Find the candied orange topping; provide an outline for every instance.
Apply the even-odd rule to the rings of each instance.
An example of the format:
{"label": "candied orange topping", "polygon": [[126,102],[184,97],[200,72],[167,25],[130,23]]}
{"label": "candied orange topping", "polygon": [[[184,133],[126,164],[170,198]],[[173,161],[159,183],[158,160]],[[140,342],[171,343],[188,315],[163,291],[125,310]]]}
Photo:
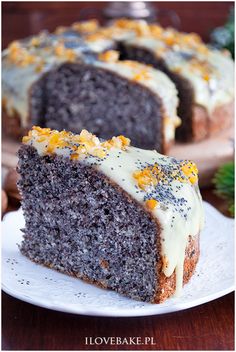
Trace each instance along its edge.
{"label": "candied orange topping", "polygon": [[183,162],[181,168],[181,169],[184,174],[188,179],[191,183],[192,184],[196,183],[198,180],[198,170],[196,164],[191,161],[187,161],[189,162]]}
{"label": "candied orange topping", "polygon": [[155,187],[159,183],[163,184],[167,184],[170,182],[175,180],[180,182],[194,184],[198,181],[198,171],[196,165],[191,161],[183,161],[179,163],[172,166],[174,167],[168,170],[169,171],[164,171],[165,167],[157,164],[151,165],[141,170],[135,171],[133,174],[133,176],[136,181],[139,188],[145,191],[151,187]]}
{"label": "candied orange topping", "polygon": [[117,20],[114,22],[114,26],[124,29],[133,30],[135,31],[137,35],[142,36],[147,35],[150,33],[150,29],[148,24],[146,21],[142,21],[142,20],[137,21],[126,19],[121,19]]}
{"label": "candied orange topping", "polygon": [[71,132],[51,130],[50,128],[42,128],[38,126],[33,126],[31,131],[29,131],[28,136],[23,137],[22,142],[26,144],[30,143],[31,141],[35,141],[37,143],[43,143],[44,150],[47,155],[47,153],[52,154],[58,149],[66,149],[70,151],[70,155],[71,159],[76,160],[81,156],[91,155],[100,158],[106,157],[108,150],[113,147],[118,148],[124,150],[130,145],[130,140],[123,136],[114,137],[110,140],[104,142],[100,142],[99,138],[94,135],[86,130],[82,130],[80,134],[72,134]]}
{"label": "candied orange topping", "polygon": [[118,136],[117,138],[121,140],[122,144],[122,147],[126,147],[130,145],[130,139],[125,137],[122,135]]}
{"label": "candied orange topping", "polygon": [[99,25],[97,20],[93,19],[91,20],[90,20],[82,22],[76,22],[72,24],[72,29],[76,31],[78,31],[84,33],[92,32],[98,29]]}
{"label": "candied orange topping", "polygon": [[61,43],[62,44],[58,44],[54,49],[55,55],[63,59],[65,59],[69,61],[74,61],[76,59],[76,55],[74,51],[71,49],[65,48],[63,44]]}
{"label": "candied orange topping", "polygon": [[24,136],[22,139],[22,143],[26,144],[27,143],[31,140],[31,137],[29,136]]}
{"label": "candied orange topping", "polygon": [[130,139],[125,137],[121,135],[116,137],[111,137],[113,138],[102,143],[102,146],[108,149],[108,151],[111,147],[115,147],[124,150],[130,145]]}
{"label": "candied orange topping", "polygon": [[146,207],[150,210],[154,210],[158,205],[160,203],[156,200],[154,199],[150,199],[145,202]]}
{"label": "candied orange topping", "polygon": [[193,58],[190,62],[191,68],[193,70],[201,75],[204,80],[209,81],[210,77],[210,73],[211,74],[213,70],[212,68],[207,61],[199,60],[197,58]]}
{"label": "candied orange topping", "polygon": [[166,44],[166,45],[171,46],[172,46],[178,42],[178,38],[173,34],[175,33],[168,33],[168,35],[166,35],[163,39]]}
{"label": "candied orange topping", "polygon": [[40,39],[39,38],[35,36],[34,38],[33,36],[30,42],[31,45],[35,47],[39,46],[40,44]]}
{"label": "candied orange topping", "polygon": [[125,32],[119,28],[117,28],[113,26],[110,27],[106,27],[104,28],[102,27],[97,30],[93,33],[92,32],[90,33],[86,36],[86,40],[90,41],[94,41],[102,39],[112,39],[116,36],[122,35]]}
{"label": "candied orange topping", "polygon": [[79,158],[79,154],[71,154],[70,159],[73,160],[77,160]]}
{"label": "candied orange topping", "polygon": [[86,41],[91,42],[96,42],[97,40],[101,40],[109,38],[111,36],[106,36],[104,33],[99,31],[100,32],[97,32],[90,34],[87,36],[86,37]]}
{"label": "candied orange topping", "polygon": [[150,24],[149,27],[150,31],[152,35],[153,36],[157,38],[160,38],[163,32],[163,28],[161,26],[154,24]]}
{"label": "candied orange topping", "polygon": [[97,30],[93,32],[88,33],[86,37],[86,41],[93,41],[110,39],[119,38],[123,36],[124,35],[126,35],[127,29],[130,30],[135,31],[137,35],[141,35],[141,31],[143,36],[144,34],[145,29],[148,29],[148,25],[144,22],[142,25],[142,28],[139,24],[129,28],[123,28],[115,24],[109,27],[102,28],[102,27]]}
{"label": "candied orange topping", "polygon": [[157,185],[158,181],[158,175],[160,171],[157,165],[156,166],[144,168],[143,170],[137,171],[134,172],[133,175],[138,185],[138,187],[142,189],[142,190],[146,190],[150,187],[154,187]]}
{"label": "candied orange topping", "polygon": [[210,78],[209,74],[205,73],[204,75],[203,73],[203,78],[205,81],[209,81],[210,79]]}
{"label": "candied orange topping", "polygon": [[14,41],[10,43],[8,47],[8,50],[12,52],[18,51],[19,48],[20,50],[21,46],[19,41]]}
{"label": "candied orange topping", "polygon": [[37,64],[36,68],[35,66],[35,71],[39,73],[43,70],[45,62],[42,60]]}
{"label": "candied orange topping", "polygon": [[68,30],[70,30],[72,27],[72,30],[77,31],[84,34],[89,33],[91,33],[98,29],[99,25],[97,20],[93,19],[94,20],[90,20],[81,22],[77,22],[73,23],[71,27],[61,26],[57,27],[54,32],[54,33],[59,35],[62,34]]}
{"label": "candied orange topping", "polygon": [[180,126],[182,122],[180,118],[177,116],[173,117],[175,118],[170,118],[169,116],[165,115],[164,118],[164,124],[167,125],[172,125],[177,128],[178,127]]}
{"label": "candied orange topping", "polygon": [[59,35],[64,33],[68,28],[69,27],[63,26],[59,26],[55,29],[54,33]]}
{"label": "candied orange topping", "polygon": [[191,161],[183,161],[179,164],[179,168],[174,170],[173,171],[171,177],[181,182],[185,183],[187,182],[192,184],[196,184],[194,183],[198,182],[198,171],[197,167],[195,163]]}
{"label": "candied orange topping", "polygon": [[119,52],[114,50],[110,50],[103,53],[101,53],[99,54],[99,58],[101,61],[110,62],[114,62],[118,61],[119,57]]}
{"label": "candied orange topping", "polygon": [[86,38],[86,40],[91,41],[95,41],[101,39],[111,39],[117,36],[121,36],[125,34],[126,34],[127,30],[133,31],[135,32],[137,36],[142,36],[147,35],[150,33],[150,29],[148,24],[144,21],[134,21],[125,19],[121,19],[116,21],[115,21],[112,26],[99,28],[93,32],[91,30],[90,32]]}
{"label": "candied orange topping", "polygon": [[[189,61],[188,66],[190,70],[191,71],[196,73],[200,76],[206,81],[208,82],[210,79],[210,77],[213,72],[213,67],[206,61],[200,60],[196,58],[193,58],[193,59]],[[184,67],[182,66],[177,66],[173,68],[173,71],[177,73],[181,73],[183,71]]]}
{"label": "candied orange topping", "polygon": [[15,41],[8,46],[9,54],[9,58],[11,62],[19,66],[24,67],[25,67],[36,62],[36,56],[31,54],[30,53],[27,49],[22,47],[20,43],[21,42]]}
{"label": "candied orange topping", "polygon": [[133,80],[136,81],[147,80],[151,78],[151,77],[148,71],[146,70],[141,70],[140,72],[134,75]]}
{"label": "candied orange topping", "polygon": [[164,42],[168,46],[173,46],[176,44],[181,47],[183,46],[195,49],[203,54],[207,54],[208,50],[207,46],[203,43],[201,39],[197,34],[193,33],[188,34],[177,31],[168,27],[165,31],[161,26],[154,24],[149,24],[144,21],[131,20],[125,19],[119,19],[114,22],[113,28],[119,28],[125,30],[130,30],[135,31],[137,36],[151,36]]}

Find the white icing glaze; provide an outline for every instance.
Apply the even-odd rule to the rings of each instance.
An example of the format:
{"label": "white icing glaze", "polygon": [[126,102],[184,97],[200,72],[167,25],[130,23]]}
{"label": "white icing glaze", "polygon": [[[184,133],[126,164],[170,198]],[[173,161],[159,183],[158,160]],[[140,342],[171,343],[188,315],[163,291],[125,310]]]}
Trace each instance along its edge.
{"label": "white icing glaze", "polygon": [[2,93],[8,115],[11,116],[16,112],[19,114],[23,127],[26,127],[29,114],[29,100],[30,90],[33,84],[42,77],[42,75],[54,68],[61,65],[62,63],[66,62],[66,59],[60,58],[52,54],[53,48],[48,51],[40,51],[40,56],[38,56],[39,59],[43,59],[45,63],[42,67],[42,71],[36,71],[39,64],[38,62],[28,65],[21,67],[14,65],[9,62],[7,54],[7,50],[3,52],[2,69]]}
{"label": "white icing glaze", "polygon": [[101,27],[99,31],[100,35],[96,35],[96,31],[91,37],[91,35],[85,36],[85,39],[86,43],[91,50],[97,53],[99,53],[113,47],[115,43],[115,41],[121,41],[129,39],[135,37],[135,32],[130,30],[124,30],[117,28],[108,28],[110,27],[102,29]]}
{"label": "white icing glaze", "polygon": [[[162,255],[167,261],[167,265],[162,267],[164,273],[168,278],[175,270],[176,276],[176,294],[180,294],[183,280],[183,266],[185,255],[185,251],[188,241],[189,236],[196,236],[203,227],[204,222],[204,218],[201,195],[197,184],[185,183],[181,182],[177,179],[172,179],[163,189],[164,191],[169,190],[175,199],[185,199],[184,203],[176,206],[173,201],[164,196],[157,195],[159,204],[152,212],[153,216],[156,217],[162,228],[161,235],[161,241]],[[129,194],[134,199],[145,207],[145,201],[144,197],[153,192],[151,187],[145,191],[141,190],[137,185],[135,178],[133,177],[133,173],[141,168],[145,167],[146,163],[162,165],[173,167],[175,159],[160,154],[155,151],[144,150],[133,147],[129,147],[125,150],[113,147],[108,151],[108,155],[103,159],[98,159],[92,156],[88,156],[80,161],[87,164],[98,163],[95,167]],[[32,133],[32,138],[26,143],[35,147],[40,155],[47,153],[45,148],[47,141],[40,143],[37,142],[37,134]],[[54,153],[68,157],[70,156],[70,149],[62,149],[56,148]]]}
{"label": "white icing glaze", "polygon": [[[177,47],[170,48],[161,41],[152,37],[141,37],[130,38],[126,40],[126,43],[132,45],[140,47],[149,50],[159,57],[162,57],[170,70],[178,70],[181,75],[189,80],[193,86],[194,92],[195,102],[200,105],[206,108],[210,113],[220,105],[228,103],[234,99],[234,64],[232,59],[224,53],[214,50],[208,50],[206,54],[203,54],[195,50],[185,47],[181,48]],[[209,81],[203,79],[200,72],[192,66],[191,61],[187,60],[182,54],[184,53],[193,55],[195,59],[199,60],[200,64],[206,62],[211,66],[212,71],[209,75],[210,77]]]}
{"label": "white icing glaze", "polygon": [[40,74],[35,71],[37,65],[28,65],[30,66],[20,68],[13,65],[9,65],[4,59],[1,66],[3,67],[2,74],[2,91],[3,97],[5,101],[5,106],[8,116],[11,117],[16,112],[19,114],[23,127],[26,127],[27,123],[27,119],[29,114],[29,100],[28,102],[29,95],[29,91],[32,84],[38,80],[41,76],[43,72]]}
{"label": "white icing glaze", "polygon": [[99,53],[106,50],[110,48],[114,45],[114,41],[112,39],[106,38],[102,38],[92,41],[88,41],[87,44],[90,50],[96,53]]}

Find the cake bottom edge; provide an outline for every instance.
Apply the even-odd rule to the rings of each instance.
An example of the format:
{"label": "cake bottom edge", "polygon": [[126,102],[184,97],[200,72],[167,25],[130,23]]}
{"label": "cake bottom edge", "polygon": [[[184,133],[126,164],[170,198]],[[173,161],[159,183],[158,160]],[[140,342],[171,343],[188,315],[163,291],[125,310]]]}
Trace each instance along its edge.
{"label": "cake bottom edge", "polygon": [[[175,272],[169,277],[165,276],[162,270],[162,264],[163,263],[159,262],[157,267],[158,277],[158,283],[153,299],[146,303],[158,304],[162,303],[172,296],[174,295],[176,286],[176,276]],[[200,233],[193,237],[189,236],[188,245],[185,252],[184,269],[183,282],[183,286],[188,283],[191,278],[194,274],[199,258],[200,252],[199,239]],[[54,270],[69,276],[77,278],[89,284],[91,284],[103,289],[109,290],[112,292],[116,292],[121,295],[125,297],[131,298],[124,294],[122,294],[108,287],[106,283],[102,281],[92,279],[78,272],[70,272],[62,270],[56,269],[52,264],[42,263],[35,260],[31,258],[24,253],[21,254],[26,257],[33,262],[37,264]],[[136,301],[143,301],[137,298]]]}

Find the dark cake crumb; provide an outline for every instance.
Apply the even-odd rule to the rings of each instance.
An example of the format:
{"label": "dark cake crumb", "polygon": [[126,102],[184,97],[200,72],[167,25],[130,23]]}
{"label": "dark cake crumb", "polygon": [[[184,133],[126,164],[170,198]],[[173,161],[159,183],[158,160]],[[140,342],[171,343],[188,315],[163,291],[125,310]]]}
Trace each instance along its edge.
{"label": "dark cake crumb", "polygon": [[84,64],[74,63],[66,63],[44,75],[41,79],[32,86],[31,93],[31,106],[30,108],[33,124],[58,130],[66,129],[78,133],[84,128],[95,134],[99,137],[107,139],[114,135],[125,135],[130,138],[135,146],[150,149],[156,148],[160,152],[164,152],[163,135],[163,109],[161,99],[150,90],[137,83],[130,81],[107,70]]}
{"label": "dark cake crumb", "polygon": [[[33,147],[24,145],[20,148],[18,171],[21,176],[19,187],[23,197],[22,206],[26,222],[21,247],[21,252],[35,262],[48,266],[62,272],[79,277],[112,289],[131,298],[150,302],[154,299],[157,286],[157,276],[156,267],[159,257],[157,246],[157,235],[160,230],[156,220],[137,203],[128,197],[125,193],[92,167],[78,162],[74,162],[60,156],[39,156]],[[101,265],[102,260],[109,264],[105,269]]]}

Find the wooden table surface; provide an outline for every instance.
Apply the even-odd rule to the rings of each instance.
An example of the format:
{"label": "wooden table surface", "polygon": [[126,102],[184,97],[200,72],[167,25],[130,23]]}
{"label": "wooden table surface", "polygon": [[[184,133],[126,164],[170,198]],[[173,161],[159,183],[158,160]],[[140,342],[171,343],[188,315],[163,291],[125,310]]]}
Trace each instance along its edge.
{"label": "wooden table surface", "polygon": [[[234,350],[234,294],[232,293],[211,302],[183,311],[158,316],[131,318],[116,318],[90,317],[57,312],[34,306],[11,297],[3,292],[2,297],[2,350],[9,350]],[[156,345],[104,345],[86,345],[86,337],[140,337],[152,337]],[[226,203],[222,201],[209,189],[202,190],[203,198],[211,203],[227,215]]]}

